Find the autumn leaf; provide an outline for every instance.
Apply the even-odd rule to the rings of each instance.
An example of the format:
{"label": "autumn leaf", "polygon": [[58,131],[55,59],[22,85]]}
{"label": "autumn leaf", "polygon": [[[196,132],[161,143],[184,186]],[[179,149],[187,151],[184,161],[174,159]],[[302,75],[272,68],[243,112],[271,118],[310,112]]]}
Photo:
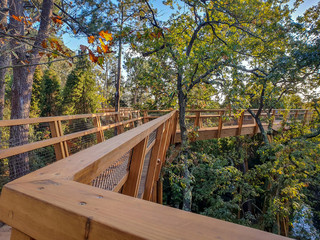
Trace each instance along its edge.
{"label": "autumn leaf", "polygon": [[101,48],[104,53],[107,53],[109,50],[109,46],[105,44],[101,38],[99,38],[99,40],[101,44]]}
{"label": "autumn leaf", "polygon": [[47,47],[47,43],[44,39],[41,43],[41,45],[43,48],[47,48],[48,46]]}
{"label": "autumn leaf", "polygon": [[60,25],[63,24],[62,19],[62,17],[60,16],[54,16],[50,18],[54,21],[53,22]]}
{"label": "autumn leaf", "polygon": [[109,51],[109,46],[108,45],[104,45],[103,47],[102,45],[102,49],[104,53],[110,52]]}
{"label": "autumn leaf", "polygon": [[80,48],[82,52],[86,51],[88,48],[88,47],[84,45],[80,45]]}
{"label": "autumn leaf", "polygon": [[107,32],[109,31],[103,31],[103,30],[99,32],[99,35],[104,39],[107,41],[111,41],[113,38],[112,39],[112,34],[110,33]]}
{"label": "autumn leaf", "polygon": [[102,53],[102,49],[98,46],[97,47],[97,51],[100,55]]}
{"label": "autumn leaf", "polygon": [[94,36],[90,36],[89,38],[88,36],[88,42],[89,44],[93,43],[95,39]]}
{"label": "autumn leaf", "polygon": [[90,60],[94,63],[97,63],[98,59],[98,57],[94,55],[92,51],[89,49],[89,56]]}
{"label": "autumn leaf", "polygon": [[13,18],[17,21],[21,22],[23,18],[22,16],[18,16],[12,15],[12,19]]}

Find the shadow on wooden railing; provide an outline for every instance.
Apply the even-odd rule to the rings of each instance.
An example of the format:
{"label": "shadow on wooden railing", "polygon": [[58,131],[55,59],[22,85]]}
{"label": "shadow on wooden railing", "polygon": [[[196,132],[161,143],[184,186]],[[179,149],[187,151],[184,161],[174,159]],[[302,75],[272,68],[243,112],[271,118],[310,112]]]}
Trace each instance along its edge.
{"label": "shadow on wooden railing", "polygon": [[250,228],[160,205],[145,200],[161,203],[162,199],[162,186],[159,180],[161,167],[165,160],[165,154],[175,135],[177,120],[177,112],[173,111],[165,115],[75,154],[36,171],[9,183],[4,186],[0,200],[0,220],[13,227],[11,239],[16,240],[50,240],[57,239],[61,240],[88,239],[96,240],[103,239],[248,239],[287,239],[280,236]]}

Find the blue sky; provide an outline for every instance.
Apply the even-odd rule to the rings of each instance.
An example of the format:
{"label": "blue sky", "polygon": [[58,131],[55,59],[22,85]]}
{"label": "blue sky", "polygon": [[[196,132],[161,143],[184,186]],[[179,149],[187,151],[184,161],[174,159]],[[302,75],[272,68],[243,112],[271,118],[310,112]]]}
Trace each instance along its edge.
{"label": "blue sky", "polygon": [[[63,36],[63,40],[66,46],[75,51],[80,49],[80,45],[87,45],[87,37],[83,36],[84,37],[74,37],[73,35],[65,34]],[[160,19],[163,20],[167,19],[174,11],[168,6],[166,6],[162,4],[162,0],[152,0],[150,1],[154,7],[158,9],[158,13],[160,14]],[[293,15],[293,18],[297,18],[296,17],[303,14],[307,8],[309,8],[314,5],[318,4],[318,0],[305,0],[303,4],[301,4],[297,10]],[[291,0],[289,5],[293,6],[292,5],[294,1],[292,0]]]}

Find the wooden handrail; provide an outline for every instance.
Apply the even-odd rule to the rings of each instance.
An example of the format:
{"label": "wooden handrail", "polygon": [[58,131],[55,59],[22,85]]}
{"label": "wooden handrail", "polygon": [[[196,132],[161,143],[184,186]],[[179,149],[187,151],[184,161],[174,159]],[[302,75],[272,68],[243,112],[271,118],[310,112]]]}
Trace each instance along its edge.
{"label": "wooden handrail", "polygon": [[[117,162],[123,155],[134,149],[130,162],[129,173],[120,180],[122,186],[118,186],[113,190],[122,192],[132,196],[137,196],[137,181],[141,181],[141,167],[146,159],[142,158],[150,148],[156,151],[151,155],[156,161],[147,165],[149,180],[144,185],[149,187],[143,198],[159,202],[157,195],[159,183],[154,181],[159,178],[159,166],[163,163],[165,154],[174,133],[177,116],[176,111],[172,112],[112,138],[41,169],[5,185],[0,198],[0,219],[13,227],[12,240],[23,239],[51,240],[56,239],[72,240],[79,239],[231,239],[272,239],[279,240],[288,238],[250,228],[160,205],[87,185],[101,173]],[[130,186],[134,186],[135,191],[125,191],[123,186]],[[150,138],[156,130],[156,136],[154,142],[150,143]],[[135,165],[131,161],[136,161]],[[129,182],[131,178],[134,182]]]}
{"label": "wooden handrail", "polygon": [[99,116],[99,117],[108,116],[114,116],[119,114],[119,112],[111,112],[110,113],[106,113],[86,114],[73,115],[61,116],[45,117],[35,118],[17,119],[5,120],[1,120],[0,123],[0,127],[7,127],[19,125],[35,124],[48,122],[59,121],[63,121],[79,119],[86,118],[93,118]]}

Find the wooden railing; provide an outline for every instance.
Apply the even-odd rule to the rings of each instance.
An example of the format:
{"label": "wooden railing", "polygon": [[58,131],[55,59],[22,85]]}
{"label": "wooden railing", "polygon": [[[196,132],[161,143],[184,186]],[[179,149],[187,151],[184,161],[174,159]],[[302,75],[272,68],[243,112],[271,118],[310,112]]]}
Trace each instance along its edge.
{"label": "wooden railing", "polygon": [[[31,158],[37,150],[41,151],[41,157],[46,159],[49,162],[60,160],[88,147],[104,141],[114,135],[114,128],[116,128],[118,133],[123,133],[126,129],[130,129],[142,123],[143,119],[140,115],[140,111],[136,111],[116,112],[111,112],[92,114],[86,114],[66,116],[62,116],[38,118],[7,120],[0,121],[0,129],[2,137],[0,144],[0,160],[4,162],[4,159],[24,153],[28,153]],[[29,134],[21,145],[21,139],[9,139],[10,126],[25,126],[28,130]],[[54,155],[50,148],[54,147]],[[10,177],[15,179],[15,176]]]}
{"label": "wooden railing", "polygon": [[[18,239],[22,235],[29,239],[104,239],[127,238],[131,236],[138,236],[138,230],[129,225],[139,220],[139,214],[146,215],[145,209],[140,212],[135,202],[130,211],[137,214],[138,219],[130,219],[126,217],[128,205],[123,202],[133,198],[122,196],[118,199],[118,194],[106,191],[104,189],[159,203],[162,203],[162,186],[159,180],[161,167],[164,162],[167,149],[176,131],[175,127],[177,115],[176,110],[171,113],[121,134],[94,146],[59,161],[7,184],[3,189],[0,201],[0,219],[14,228],[11,239]],[[126,230],[120,229],[125,226]]]}
{"label": "wooden railing", "polygon": [[[160,205],[154,203],[162,203],[162,184],[160,176],[161,168],[165,160],[165,156],[170,143],[177,142],[176,138],[178,115],[176,111],[172,111],[167,114],[120,134],[13,181],[4,186],[0,200],[0,220],[13,227],[11,240],[25,239],[29,240],[54,239],[157,239],[287,239],[280,236],[238,225]],[[221,114],[222,110],[216,110],[204,111],[207,115],[197,110],[195,115],[191,115],[187,119],[194,119],[193,125],[203,130],[208,118],[218,118],[219,127],[222,121],[227,125],[234,121],[241,121],[229,114],[228,118]],[[248,124],[244,124],[246,113],[242,113],[242,125],[236,125],[236,133],[240,135]],[[113,127],[126,125],[138,119],[132,119],[120,123],[113,123]],[[96,134],[108,126],[96,126],[92,133]],[[303,121],[307,121],[310,114],[303,112]],[[221,132],[220,137],[227,135],[223,131],[225,126],[221,126]],[[299,120],[300,113],[296,111],[294,117]],[[145,118],[151,120],[153,116],[144,114]],[[101,113],[113,116],[119,113]],[[50,143],[61,145],[59,141]],[[220,113],[209,115],[214,111]],[[54,135],[52,139],[61,137]],[[274,116],[281,113],[274,112]],[[53,122],[58,120],[49,119]]]}
{"label": "wooden railing", "polygon": [[[200,110],[187,110],[186,120],[186,124],[189,131],[193,131],[197,133],[195,137],[191,137],[193,141],[198,140],[205,140],[209,139],[243,135],[253,135],[260,132],[257,123],[250,113],[245,110],[239,111],[235,114],[225,109],[210,109],[204,110],[198,109]],[[272,128],[277,131],[285,122],[296,121],[306,123],[311,121],[313,112],[306,109],[275,109],[271,112],[270,116],[272,123]],[[154,119],[169,111],[167,110],[150,110],[144,113],[145,118],[149,119]],[[262,124],[266,130],[268,126],[268,120],[267,113],[262,112],[261,116]],[[178,127],[177,133],[174,141],[178,144],[181,140],[180,131]],[[256,109],[251,110],[256,113]]]}

